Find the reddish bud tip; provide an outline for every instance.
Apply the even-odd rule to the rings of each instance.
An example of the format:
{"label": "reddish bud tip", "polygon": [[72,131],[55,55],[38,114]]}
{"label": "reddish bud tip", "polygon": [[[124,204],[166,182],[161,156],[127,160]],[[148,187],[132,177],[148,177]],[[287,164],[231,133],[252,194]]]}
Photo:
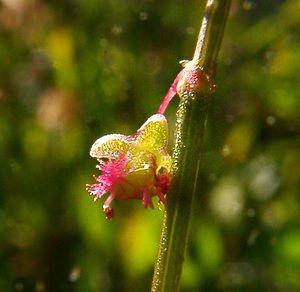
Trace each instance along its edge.
{"label": "reddish bud tip", "polygon": [[111,207],[107,207],[103,208],[103,210],[105,214],[105,218],[108,220],[112,220],[114,216],[114,209]]}

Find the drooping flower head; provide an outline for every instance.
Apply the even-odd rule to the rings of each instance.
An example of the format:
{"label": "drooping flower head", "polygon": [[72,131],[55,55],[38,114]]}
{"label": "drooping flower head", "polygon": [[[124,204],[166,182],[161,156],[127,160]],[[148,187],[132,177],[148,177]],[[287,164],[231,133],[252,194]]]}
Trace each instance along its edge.
{"label": "drooping flower head", "polygon": [[154,208],[152,200],[152,196],[157,196],[162,203],[166,204],[165,195],[168,190],[171,179],[170,173],[171,163],[171,158],[167,151],[168,131],[168,126],[166,118],[161,114],[155,114],[148,119],[135,134],[128,136],[117,134],[107,135],[98,139],[93,145],[90,152],[91,156],[97,159],[99,163],[97,167],[102,173],[98,176],[94,176],[97,183],[87,185],[87,189],[94,198],[96,200],[106,194],[109,194],[103,205],[103,209],[107,219],[112,219],[113,215],[113,210],[110,204],[114,199],[141,199],[144,208],[150,207]]}

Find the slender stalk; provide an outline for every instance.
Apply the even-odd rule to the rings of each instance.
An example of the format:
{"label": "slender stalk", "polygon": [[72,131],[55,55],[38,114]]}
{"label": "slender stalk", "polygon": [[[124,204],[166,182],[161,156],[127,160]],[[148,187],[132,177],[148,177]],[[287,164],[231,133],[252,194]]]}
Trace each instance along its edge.
{"label": "slender stalk", "polygon": [[215,87],[214,80],[217,57],[222,39],[225,25],[230,5],[231,0],[207,0],[206,7],[194,55],[193,60],[187,63],[180,77],[177,87],[177,92],[180,98],[180,103],[177,112],[177,118],[175,136],[175,145],[173,155],[173,181],[168,196],[168,203],[165,209],[161,236],[157,260],[153,277],[152,288],[152,292],[165,291],[178,291],[185,250],[188,238],[188,233],[191,217],[192,206],[197,187],[201,150],[204,132],[204,128],[210,100]]}
{"label": "slender stalk", "polygon": [[224,30],[229,11],[231,0],[207,0],[204,15],[195,50],[193,58],[194,62],[205,69],[211,71],[215,71],[215,67],[219,51],[223,37]]}

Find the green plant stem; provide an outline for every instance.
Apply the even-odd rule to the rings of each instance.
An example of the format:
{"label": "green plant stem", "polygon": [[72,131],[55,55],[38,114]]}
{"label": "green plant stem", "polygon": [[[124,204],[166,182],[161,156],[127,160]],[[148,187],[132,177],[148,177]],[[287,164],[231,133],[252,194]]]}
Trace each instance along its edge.
{"label": "green plant stem", "polygon": [[188,233],[191,217],[191,212],[194,198],[197,188],[198,176],[205,123],[210,102],[214,89],[215,64],[219,50],[230,5],[230,0],[208,0],[206,6],[202,24],[197,43],[193,60],[187,63],[184,69],[184,72],[177,86],[177,92],[180,98],[180,103],[177,112],[177,118],[175,136],[175,144],[173,156],[173,181],[168,196],[168,202],[164,214],[162,230],[157,260],[154,273],[152,285],[152,291],[178,291],[185,251],[188,239]]}
{"label": "green plant stem", "polygon": [[231,2],[231,0],[208,0],[206,5],[203,19],[196,46],[193,58],[194,62],[206,70],[213,71],[215,72],[216,68],[215,67],[219,51],[223,37],[225,26],[227,19]]}

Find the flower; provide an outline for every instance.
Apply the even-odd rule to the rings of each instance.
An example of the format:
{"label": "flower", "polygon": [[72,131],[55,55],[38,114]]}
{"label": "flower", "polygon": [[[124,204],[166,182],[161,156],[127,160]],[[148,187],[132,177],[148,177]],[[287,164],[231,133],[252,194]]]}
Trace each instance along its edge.
{"label": "flower", "polygon": [[112,219],[114,215],[114,211],[110,205],[114,199],[141,199],[144,207],[154,208],[152,200],[152,196],[157,196],[162,203],[166,204],[165,196],[168,190],[171,179],[170,171],[171,165],[171,158],[167,151],[168,131],[168,126],[166,118],[161,114],[155,114],[148,119],[135,134],[128,136],[117,134],[106,135],[96,140],[91,149],[90,155],[98,160],[99,164],[97,167],[102,173],[98,176],[94,176],[97,184],[87,184],[87,189],[91,195],[93,195],[95,201],[107,193],[110,193],[103,205],[103,209],[107,219]]}

